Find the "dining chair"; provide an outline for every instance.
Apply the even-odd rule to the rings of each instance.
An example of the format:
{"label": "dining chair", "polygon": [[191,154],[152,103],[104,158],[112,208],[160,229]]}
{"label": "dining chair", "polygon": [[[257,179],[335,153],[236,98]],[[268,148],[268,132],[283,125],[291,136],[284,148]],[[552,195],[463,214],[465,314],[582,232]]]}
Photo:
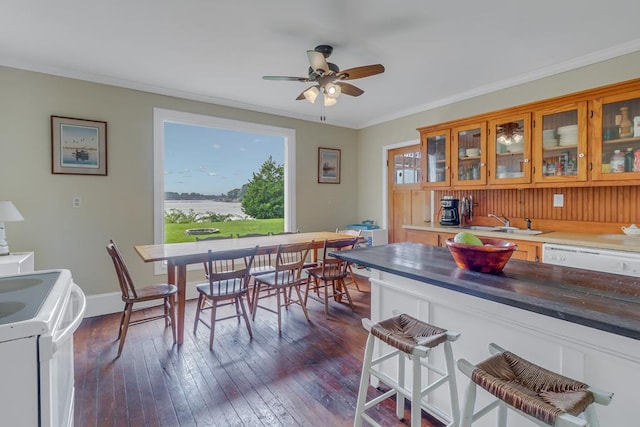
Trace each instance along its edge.
{"label": "dining chair", "polygon": [[[328,317],[329,296],[337,301],[341,300],[342,296],[346,296],[349,305],[354,312],[353,303],[344,279],[349,276],[348,266],[349,262],[330,256],[329,253],[343,250],[352,249],[357,245],[358,237],[350,238],[330,241],[325,239],[323,250],[322,262],[317,267],[307,269],[306,272],[309,277],[309,283],[305,292],[305,305],[308,298],[310,297],[324,303],[324,307],[325,317]],[[321,291],[323,295],[323,300],[318,296]],[[315,291],[316,295],[309,295],[312,290]]]}
{"label": "dining chair", "polygon": [[[239,324],[241,316],[244,320],[250,337],[252,338],[252,332],[243,298],[247,293],[247,288],[250,277],[249,272],[258,248],[257,246],[249,249],[239,249],[223,251],[208,251],[207,266],[209,272],[208,277],[208,282],[197,285],[198,299],[193,332],[195,336],[197,327],[200,322],[210,329],[209,348],[212,351],[215,331],[215,322],[238,317]],[[227,306],[234,306],[236,314],[218,318],[218,309]],[[210,319],[208,324],[201,315],[205,310],[210,310]]]}
{"label": "dining chair", "polygon": [[299,230],[295,230],[297,231],[291,231],[285,232],[287,231],[271,233],[269,234],[273,236],[281,235],[298,234],[299,232]]}
{"label": "dining chair", "polygon": [[[174,296],[177,292],[177,287],[169,284],[163,284],[151,285],[141,288],[136,288],[127,267],[117,246],[112,239],[106,247],[107,251],[112,259],[118,279],[122,295],[122,299],[125,304],[119,327],[118,340],[120,340],[117,357],[120,357],[125,341],[129,326],[163,318],[165,319],[165,327],[170,325],[172,330],[173,342],[176,343],[175,320],[175,313]],[[131,321],[133,313],[141,311],[142,309],[133,310],[134,304],[150,301],[162,300],[163,314],[159,315],[143,316]]]}
{"label": "dining chair", "polygon": [[233,234],[229,234],[228,236],[226,235],[219,235],[204,237],[195,237],[195,240],[198,241],[220,240],[223,239],[230,239],[234,237]]}
{"label": "dining chair", "polygon": [[[282,313],[282,307],[288,310],[289,306],[296,304],[301,307],[307,320],[310,321],[300,288],[308,283],[308,278],[301,275],[305,261],[315,242],[281,245],[277,246],[275,268],[273,272],[256,276],[254,278],[252,317],[254,322],[258,308],[278,314],[278,330],[281,334]],[[266,291],[275,291],[277,310],[273,309],[269,306],[260,304],[260,300],[271,297],[271,293],[262,296]],[[293,291],[296,291],[297,299],[293,298]]]}
{"label": "dining chair", "polygon": [[[355,247],[359,247],[365,241],[362,237],[362,230],[340,229],[337,228],[335,233],[348,235],[358,237],[358,241]],[[352,284],[355,285],[356,289],[360,292],[362,292],[356,279],[351,263],[349,263],[347,268],[349,273],[348,280],[345,280],[345,285],[348,286]]]}
{"label": "dining chair", "polygon": [[[203,241],[222,240],[231,239],[234,237],[232,233],[231,234],[222,236],[197,237],[195,237],[196,242],[197,241]],[[204,264],[205,278],[208,278],[209,273],[208,264],[205,260]]]}
{"label": "dining chair", "polygon": [[237,238],[256,237],[261,237],[268,236],[271,234],[269,233],[249,233],[242,235],[241,236],[238,232],[237,237]]}

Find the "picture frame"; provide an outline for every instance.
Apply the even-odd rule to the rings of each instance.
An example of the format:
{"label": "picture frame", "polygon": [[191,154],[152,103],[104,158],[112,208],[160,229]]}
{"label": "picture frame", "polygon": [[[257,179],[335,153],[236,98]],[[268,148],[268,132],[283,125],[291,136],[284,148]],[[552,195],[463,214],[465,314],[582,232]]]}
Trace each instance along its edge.
{"label": "picture frame", "polygon": [[103,121],[91,120],[58,116],[51,116],[51,141],[52,163],[52,174],[66,174],[107,176],[107,122]]}
{"label": "picture frame", "polygon": [[341,150],[337,149],[318,147],[318,183],[340,184],[341,172]]}

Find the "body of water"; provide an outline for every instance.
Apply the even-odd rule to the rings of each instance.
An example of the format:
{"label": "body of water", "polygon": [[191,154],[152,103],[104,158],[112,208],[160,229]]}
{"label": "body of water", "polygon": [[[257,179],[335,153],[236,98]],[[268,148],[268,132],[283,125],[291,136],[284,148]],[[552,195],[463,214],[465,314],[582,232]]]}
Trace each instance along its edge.
{"label": "body of water", "polygon": [[184,212],[191,210],[197,213],[201,213],[212,212],[220,214],[231,214],[238,217],[248,217],[241,211],[241,202],[223,202],[204,200],[165,200],[164,205],[165,212],[174,209],[180,210]]}

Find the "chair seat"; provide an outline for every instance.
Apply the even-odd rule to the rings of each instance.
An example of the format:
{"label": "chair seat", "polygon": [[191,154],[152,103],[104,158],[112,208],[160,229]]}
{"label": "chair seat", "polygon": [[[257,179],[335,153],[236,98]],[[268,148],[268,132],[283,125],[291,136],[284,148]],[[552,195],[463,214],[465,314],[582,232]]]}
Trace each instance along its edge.
{"label": "chair seat", "polygon": [[472,374],[472,381],[479,385],[493,395],[515,408],[529,415],[550,425],[554,425],[556,418],[564,412],[576,416],[584,411],[594,400],[593,392],[587,390],[588,385],[544,369],[508,351],[505,351],[494,355],[477,365]]}
{"label": "chair seat", "polygon": [[277,281],[276,278],[276,273],[274,272],[264,274],[256,277],[255,280],[267,285],[271,287],[288,287],[292,286],[303,285],[307,283],[306,278],[296,278],[296,274],[289,271],[282,271],[277,274]]}
{"label": "chair seat", "polygon": [[203,283],[196,286],[197,291],[210,298],[228,298],[237,295],[241,295],[247,292],[247,290],[244,286],[244,279],[237,278],[233,280],[219,281],[211,284],[207,283]]}
{"label": "chair seat", "polygon": [[257,276],[261,275],[275,272],[275,266],[267,265],[266,266],[262,266],[256,267],[251,268],[250,273],[251,276]]}
{"label": "chair seat", "polygon": [[416,319],[406,314],[399,315],[379,322],[372,326],[371,333],[384,342],[410,355],[417,346],[433,348],[446,341],[447,341],[447,330],[434,326]]}
{"label": "chair seat", "polygon": [[316,267],[314,268],[309,268],[306,270],[308,274],[318,279],[323,280],[329,281],[343,279],[349,275],[348,271],[340,271],[339,268]]}
{"label": "chair seat", "polygon": [[138,302],[164,298],[173,294],[177,293],[177,287],[173,285],[163,284],[156,284],[154,285],[150,285],[143,288],[136,289],[137,297],[130,297],[126,299],[122,299],[126,301]]}

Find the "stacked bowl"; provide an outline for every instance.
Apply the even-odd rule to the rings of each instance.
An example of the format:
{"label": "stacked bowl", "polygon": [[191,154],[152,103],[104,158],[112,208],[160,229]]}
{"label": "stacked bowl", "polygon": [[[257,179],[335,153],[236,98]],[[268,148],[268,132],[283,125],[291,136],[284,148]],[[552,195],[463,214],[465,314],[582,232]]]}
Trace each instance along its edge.
{"label": "stacked bowl", "polygon": [[558,128],[559,142],[559,146],[576,146],[578,142],[578,130],[577,125],[570,125],[568,126],[563,126]]}

